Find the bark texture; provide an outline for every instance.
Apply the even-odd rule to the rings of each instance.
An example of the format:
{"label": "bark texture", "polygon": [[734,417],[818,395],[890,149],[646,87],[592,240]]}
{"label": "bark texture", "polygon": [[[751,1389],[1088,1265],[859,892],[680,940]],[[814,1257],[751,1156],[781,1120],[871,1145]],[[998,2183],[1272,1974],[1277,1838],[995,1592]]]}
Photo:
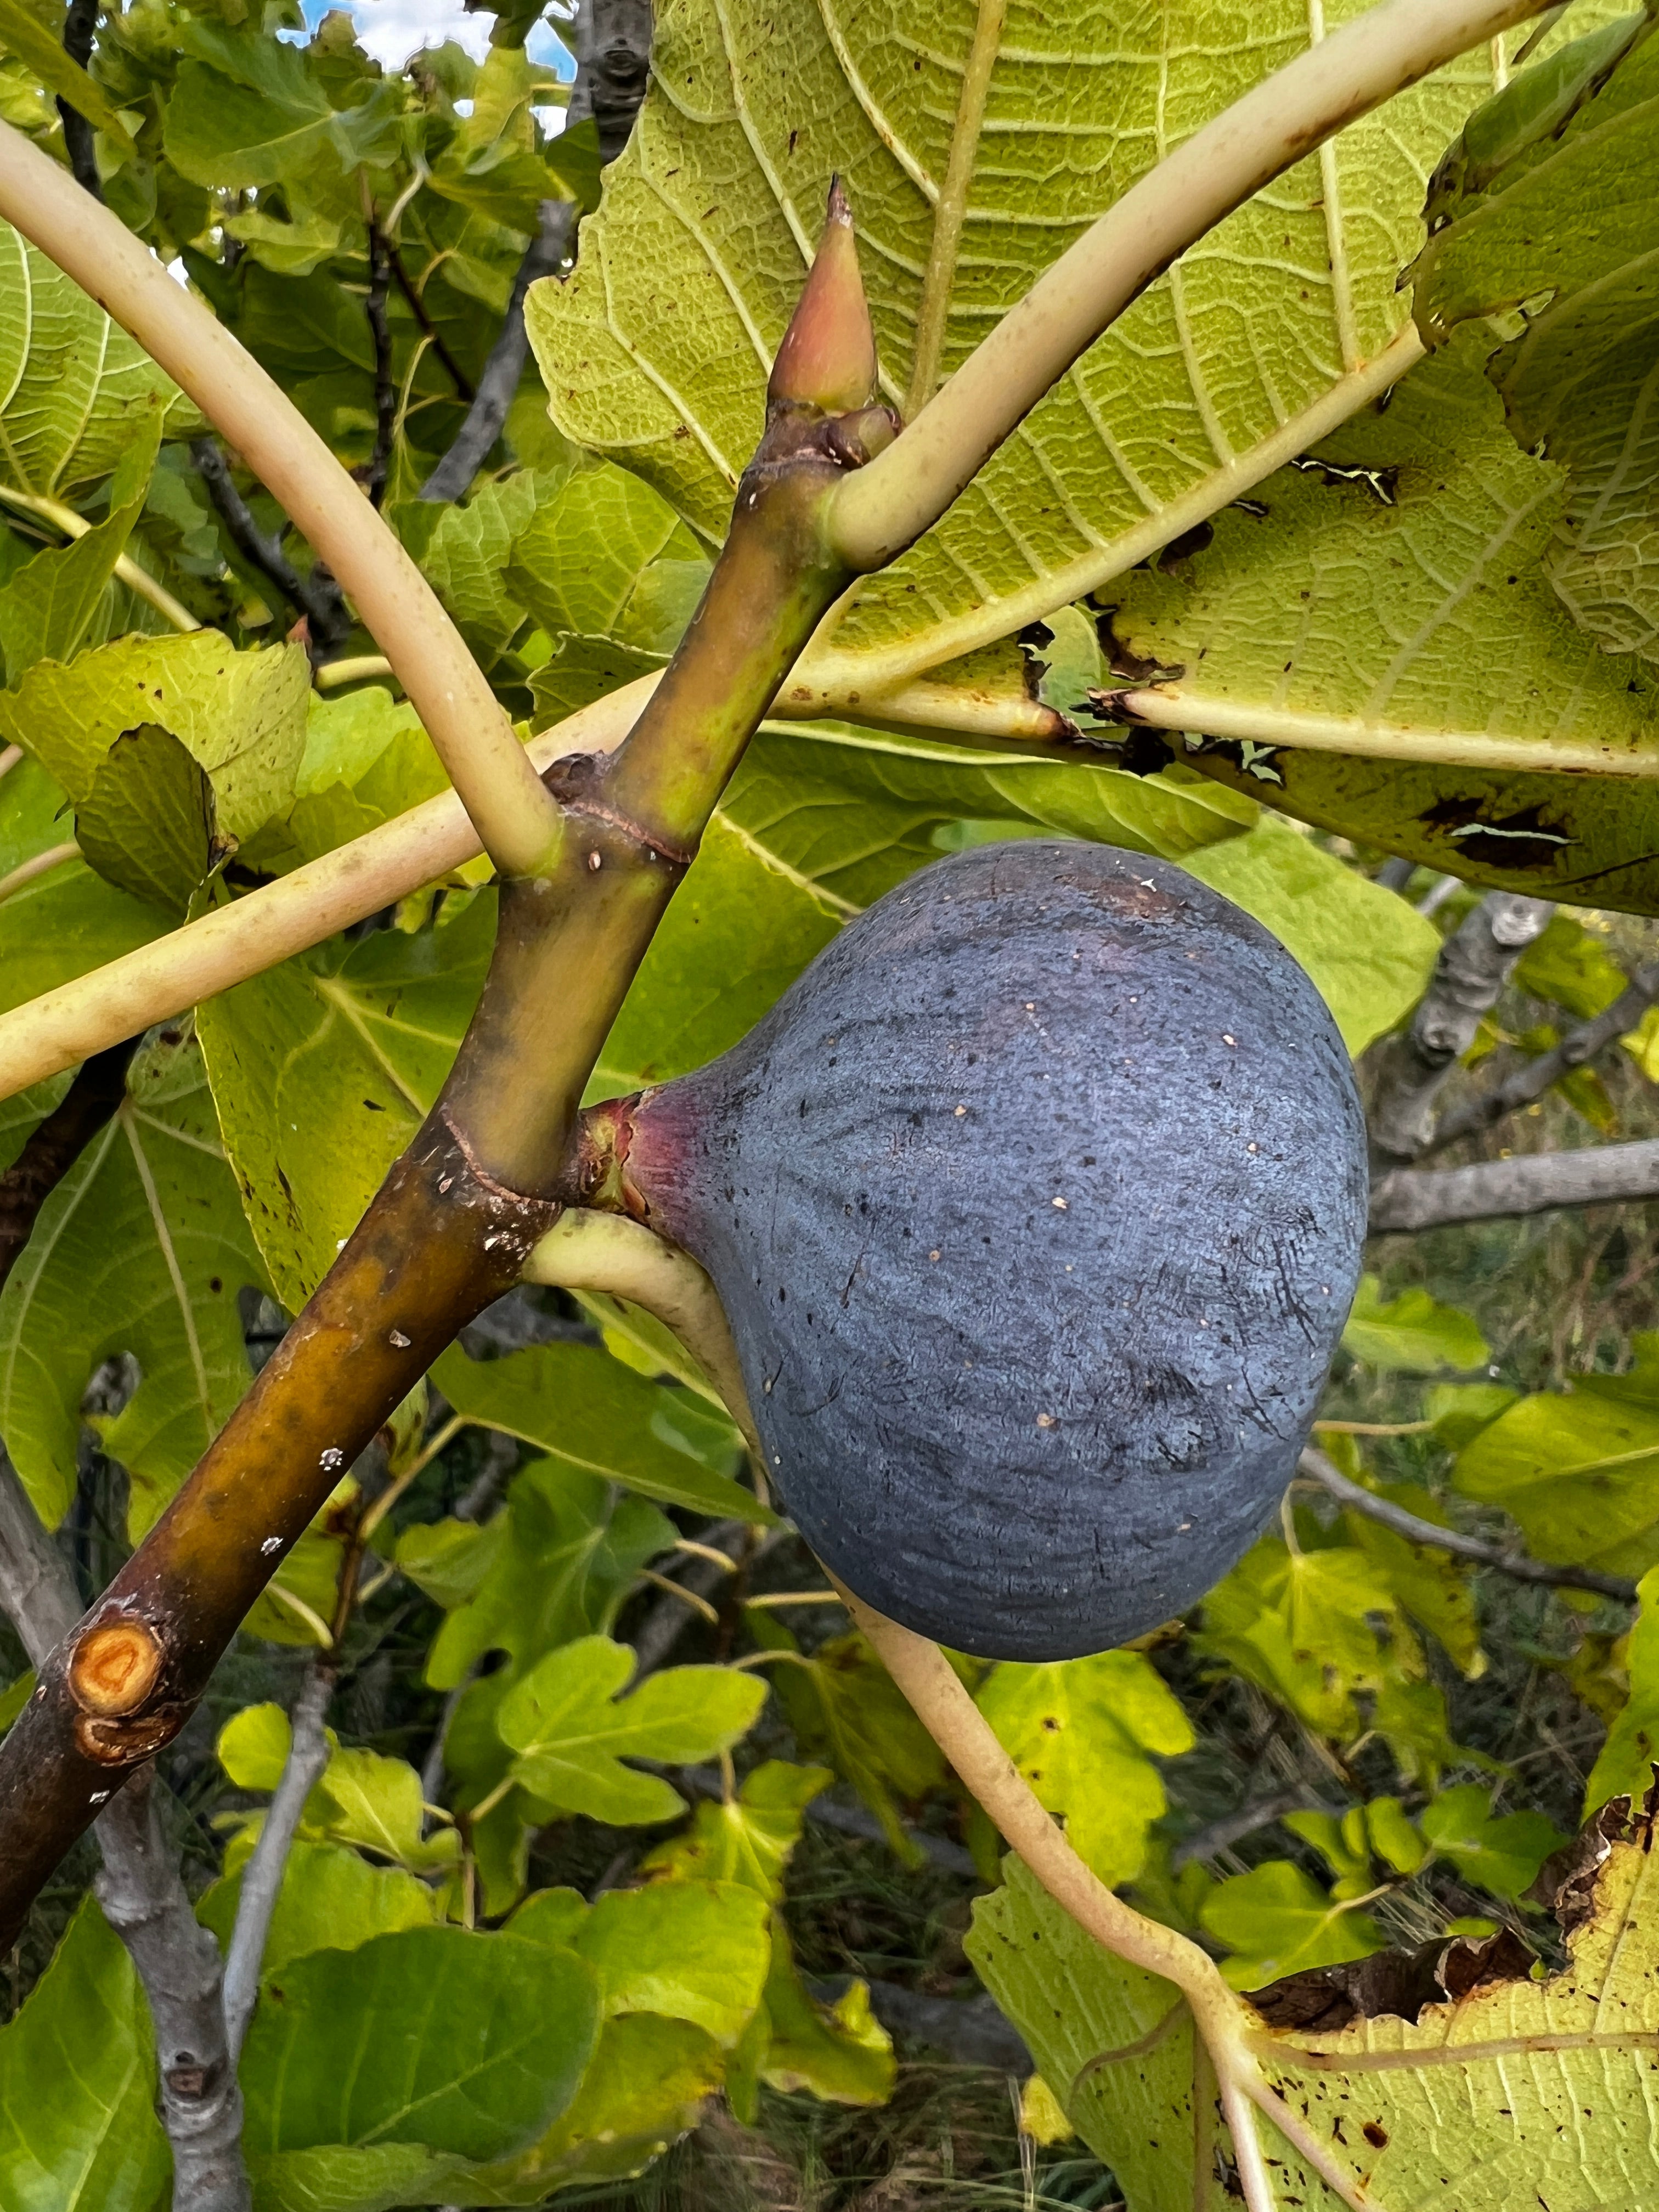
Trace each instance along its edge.
{"label": "bark texture", "polygon": [[1442,1170],[1395,1169],[1372,1185],[1370,1225],[1373,1232],[1419,1231],[1448,1223],[1533,1214],[1551,1209],[1659,1196],[1659,1139],[1644,1139],[1572,1152],[1522,1156]]}
{"label": "bark texture", "polygon": [[1437,1097],[1454,1065],[1473,1041],[1482,1018],[1492,1009],[1520,957],[1547,926],[1553,909],[1552,902],[1497,891],[1481,900],[1442,947],[1431,981],[1407,1032],[1383,1048],[1369,1115],[1374,1155],[1380,1163],[1401,1163],[1416,1158],[1431,1140]]}

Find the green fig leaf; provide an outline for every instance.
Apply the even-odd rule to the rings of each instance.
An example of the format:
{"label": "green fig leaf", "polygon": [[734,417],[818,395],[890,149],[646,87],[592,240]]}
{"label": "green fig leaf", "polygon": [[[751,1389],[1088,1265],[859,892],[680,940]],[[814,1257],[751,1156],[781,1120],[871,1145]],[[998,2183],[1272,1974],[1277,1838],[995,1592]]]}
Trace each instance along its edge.
{"label": "green fig leaf", "polygon": [[676,1542],[678,1532],[664,1514],[639,1498],[615,1498],[610,1481],[552,1459],[533,1462],[514,1476],[504,1509],[485,1527],[455,1521],[414,1524],[400,1537],[396,1558],[403,1571],[448,1613],[428,1656],[426,1679],[434,1687],[450,1689],[464,1682],[487,1652],[503,1652],[519,1673],[550,1648],[584,1635],[608,1632],[641,1567]]}
{"label": "green fig leaf", "polygon": [[[782,40],[750,41],[711,0],[670,10],[659,24],[652,86],[626,150],[611,168],[574,277],[532,290],[527,316],[556,422],[569,437],[637,471],[706,537],[723,533],[738,471],[758,437],[766,377],[812,252],[831,172],[843,179],[855,210],[887,396],[911,415],[1035,276],[1165,149],[1309,43],[1308,15],[1285,0],[1254,17],[1249,39],[1216,40],[1201,9],[1186,4],[1091,41],[1066,15],[1008,26],[992,51],[983,124],[957,120],[975,32],[970,15],[933,27],[924,54],[872,17],[836,25],[803,10]],[[1407,322],[1395,279],[1421,242],[1421,178],[1494,79],[1485,53],[1449,67],[1352,127],[1213,231],[1128,310],[1032,414],[941,522],[883,575],[867,580],[800,680],[858,710],[927,675],[940,722],[983,708],[988,690],[1024,702],[1022,659],[1004,639],[1098,588],[1212,513],[1381,388],[1376,365]],[[966,160],[966,214],[951,221],[944,179]]]}
{"label": "green fig leaf", "polygon": [[474,2160],[505,2157],[544,2130],[573,2096],[598,2034],[599,2000],[592,1972],[570,1953],[498,1935],[437,1926],[383,1933],[351,1951],[325,1949],[294,1959],[266,1984],[242,2059],[248,2149],[266,2154],[328,2145],[414,2144]]}
{"label": "green fig leaf", "polygon": [[0,2032],[0,2199],[20,2212],[104,2212],[117,2205],[155,2212],[166,2197],[171,2156],[155,2109],[155,2049],[149,2018],[131,1959],[89,1895],[81,1901],[51,1963],[19,2013]]}
{"label": "green fig leaf", "polygon": [[547,1940],[574,1949],[595,1971],[604,2016],[646,2012],[690,2021],[727,2048],[735,2044],[761,2001],[771,1954],[768,1902],[746,1885],[712,1881],[681,1880],[605,1893],[589,1908],[574,1892],[543,1893],[521,1905],[508,1924],[509,1932],[532,1941]]}
{"label": "green fig leaf", "polygon": [[697,1806],[689,1832],[657,1847],[641,1863],[646,1874],[724,1882],[744,1882],[775,1905],[782,1899],[784,1871],[801,1832],[807,1806],[835,1778],[829,1769],[767,1759],[744,1778],[736,1797]]}
{"label": "green fig leaf", "polygon": [[1659,1460],[1659,1406],[1607,1396],[1578,1387],[1567,1395],[1545,1392],[1523,1397],[1480,1431],[1458,1455],[1451,1476],[1457,1492],[1482,1504],[1500,1506],[1517,1523],[1528,1553],[1549,1563],[1593,1566],[1603,1571],[1640,1576],[1659,1561],[1659,1503],[1652,1478]]}
{"label": "green fig leaf", "polygon": [[1260,1988],[1288,1974],[1364,1957],[1382,1948],[1385,1941],[1374,1918],[1333,1898],[1301,1869],[1286,1860],[1268,1860],[1241,1875],[1226,1878],[1210,1893],[1201,1909],[1202,1925],[1229,1953],[1222,1971],[1231,1985],[1246,1990]]}
{"label": "green fig leaf", "polygon": [[447,1073],[482,986],[494,938],[494,896],[447,901],[435,924],[412,935],[382,929],[355,943],[338,937],[204,1004],[197,1020],[229,1158],[280,1301],[297,1312],[337,1255],[391,1164],[425,1118]]}
{"label": "green fig leaf", "polygon": [[[439,1897],[428,1885],[398,1867],[373,1865],[345,1845],[296,1840],[290,1847],[264,1953],[262,1972],[266,1978],[280,1973],[290,1960],[319,1951],[355,1950],[380,1934],[433,1924],[438,1915]],[[214,1881],[198,1903],[197,1916],[228,1950],[241,1894],[240,1873]]]}
{"label": "green fig leaf", "polygon": [[537,2143],[510,2161],[465,2170],[465,2195],[476,2206],[541,2205],[550,2190],[600,2185],[637,2174],[698,2122],[706,2100],[722,2087],[727,2056],[711,2037],[688,2022],[641,2012],[605,2020],[594,2054],[569,2109]]}
{"label": "green fig leaf", "polygon": [[191,437],[205,427],[195,409],[136,343],[82,289],[7,223],[0,223],[0,474],[17,489],[70,501],[112,473],[132,442],[136,429],[158,404],[166,410],[166,437]]}
{"label": "green fig leaf", "polygon": [[1065,1816],[1067,1836],[1082,1857],[1109,1887],[1132,1880],[1142,1870],[1151,1826],[1168,1809],[1163,1781],[1152,1755],[1175,1756],[1192,1749],[1196,1740],[1185,1712],[1141,1653],[1113,1651],[1050,1665],[999,1664],[976,1693],[976,1702],[1009,1755],[1048,1811]]}
{"label": "green fig leaf", "polygon": [[1656,1759],[1659,1759],[1659,1567],[1650,1568],[1638,1584],[1639,1610],[1627,1644],[1628,1698],[1614,1716],[1585,1790],[1586,1814],[1622,1796],[1640,1802],[1651,1784]]}
{"label": "green fig leaf", "polygon": [[240,842],[288,803],[303,748],[310,672],[304,649],[296,644],[237,653],[219,632],[210,629],[160,637],[131,636],[82,653],[69,665],[38,662],[0,700],[0,739],[19,744],[61,784],[78,809],[92,795],[94,777],[123,734],[143,725],[158,725],[177,738],[212,784],[219,836]]}
{"label": "green fig leaf", "polygon": [[[22,757],[0,778],[0,880],[33,865],[0,901],[0,1008],[9,1009],[156,939],[170,926],[165,913],[102,880],[76,852],[66,793],[33,761]],[[9,1104],[0,1114],[21,1109]]]}
{"label": "green fig leaf", "polygon": [[1434,1373],[1447,1370],[1465,1371],[1486,1366],[1492,1350],[1472,1316],[1437,1302],[1423,1289],[1411,1286],[1389,1301],[1382,1298],[1379,1277],[1370,1273],[1363,1276],[1342,1339],[1344,1347],[1356,1358],[1384,1372]]}
{"label": "green fig leaf", "polygon": [[623,1765],[629,1757],[686,1764],[728,1748],[748,1731],[765,1699],[766,1686],[753,1675],[714,1667],[679,1667],[651,1675],[631,1694],[622,1696],[636,1663],[632,1650],[598,1635],[580,1639],[549,1654],[509,1689],[496,1711],[496,1727],[514,1758],[513,1779],[550,1806],[620,1826],[668,1820],[684,1809],[684,1800],[666,1780]]}

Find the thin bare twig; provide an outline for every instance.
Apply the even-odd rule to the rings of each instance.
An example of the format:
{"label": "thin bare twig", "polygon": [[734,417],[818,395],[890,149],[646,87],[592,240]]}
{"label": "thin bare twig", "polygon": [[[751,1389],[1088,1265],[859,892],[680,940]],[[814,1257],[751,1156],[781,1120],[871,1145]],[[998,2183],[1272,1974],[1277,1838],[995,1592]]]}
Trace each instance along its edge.
{"label": "thin bare twig", "polygon": [[191,441],[191,456],[229,538],[244,556],[307,621],[313,653],[324,656],[344,642],[352,629],[352,620],[337,582],[324,567],[315,565],[308,576],[301,576],[284,554],[278,534],[262,532],[238,488],[216,439],[208,434]]}
{"label": "thin bare twig", "polygon": [[[104,198],[95,161],[93,125],[61,94],[56,103],[63,127],[65,149],[75,181],[100,203]],[[60,41],[66,54],[83,70],[89,67],[100,0],[69,0]]]}
{"label": "thin bare twig", "polygon": [[291,1746],[255,1846],[244,1869],[234,1929],[224,1970],[223,2007],[226,2034],[233,2065],[240,2054],[257,1997],[265,1948],[291,1847],[311,1791],[325,1770],[331,1753],[324,1722],[337,1676],[332,1657],[313,1658],[291,1710]]}
{"label": "thin bare twig", "polygon": [[1369,1222],[1373,1233],[1420,1231],[1449,1223],[1534,1214],[1556,1208],[1659,1197],[1659,1139],[1644,1139],[1571,1151],[1519,1156],[1449,1170],[1395,1169],[1373,1184]]}
{"label": "thin bare twig", "polygon": [[1659,962],[1639,968],[1619,998],[1604,1012],[1570,1030],[1554,1048],[1524,1062],[1496,1085],[1449,1110],[1438,1121],[1425,1152],[1431,1154],[1464,1136],[1492,1126],[1540,1097],[1565,1075],[1592,1060],[1606,1048],[1634,1028],[1659,994]]}
{"label": "thin bare twig", "polygon": [[1298,1462],[1299,1472],[1345,1505],[1413,1543],[1432,1547],[1502,1572],[1514,1579],[1557,1588],[1580,1589],[1634,1603],[1638,1587],[1631,1579],[1581,1567],[1553,1565],[1481,1539],[1437,1525],[1381,1497],[1343,1474],[1326,1455],[1312,1447],[1304,1449]]}
{"label": "thin bare twig", "polygon": [[531,284],[557,272],[568,252],[578,211],[572,203],[547,200],[541,204],[538,228],[520,264],[501,328],[483,368],[470,410],[453,443],[422,487],[419,497],[428,501],[453,501],[463,495],[501,434],[530,352],[523,306]]}
{"label": "thin bare twig", "polygon": [[[574,204],[550,199],[541,204],[538,227],[517,272],[502,325],[479,380],[476,398],[456,439],[422,488],[420,497],[433,501],[458,500],[465,493],[501,431],[529,356],[523,306],[531,283],[556,274],[573,249],[580,212]],[[572,31],[578,65],[566,116],[566,129],[591,118],[598,125],[602,161],[613,161],[627,139],[647,82],[652,27],[651,0],[586,0]]]}

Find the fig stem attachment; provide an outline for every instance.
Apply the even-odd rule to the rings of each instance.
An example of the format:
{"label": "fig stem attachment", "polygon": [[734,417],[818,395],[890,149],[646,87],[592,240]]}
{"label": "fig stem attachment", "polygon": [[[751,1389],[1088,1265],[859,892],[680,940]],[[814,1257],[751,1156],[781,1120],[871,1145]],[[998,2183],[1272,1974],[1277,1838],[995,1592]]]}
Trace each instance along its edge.
{"label": "fig stem attachment", "polygon": [[526,1282],[620,1297],[641,1307],[665,1326],[707,1375],[759,1463],[761,1449],[744,1389],[736,1345],[711,1279],[689,1254],[663,1239],[646,1225],[624,1216],[572,1208],[567,1211],[532,1249],[523,1273]]}
{"label": "fig stem attachment", "polygon": [[1267,2082],[1249,2039],[1262,2035],[1261,2017],[1224,1981],[1215,1962],[1187,1936],[1143,1917],[1117,1898],[1084,1863],[1006,1753],[937,1644],[909,1632],[866,1605],[830,1575],[853,1618],[963,1783],[1039,1882],[1087,1935],[1118,1958],[1172,1983],[1184,1997],[1212,2064],[1248,2212],[1279,2212],[1281,2199],[1269,2175],[1253,2112],[1259,2110],[1351,2212],[1384,2212],[1376,2197],[1363,2191]]}

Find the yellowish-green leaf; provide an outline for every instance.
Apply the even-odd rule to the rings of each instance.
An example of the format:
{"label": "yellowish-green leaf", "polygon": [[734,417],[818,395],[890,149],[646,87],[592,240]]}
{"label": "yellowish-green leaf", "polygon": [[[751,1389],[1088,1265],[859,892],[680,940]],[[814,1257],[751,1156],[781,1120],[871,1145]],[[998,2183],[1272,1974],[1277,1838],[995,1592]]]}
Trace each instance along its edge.
{"label": "yellowish-green leaf", "polygon": [[0,44],[27,64],[40,82],[107,137],[124,154],[133,155],[137,150],[131,135],[100,87],[65,51],[63,43],[19,0],[0,0]]}
{"label": "yellowish-green leaf", "polygon": [[81,288],[9,225],[0,222],[0,474],[17,489],[70,500],[110,474],[130,444],[136,423],[159,398],[167,408],[167,437],[190,437],[204,427],[200,416],[172,382]]}
{"label": "yellowish-green leaf", "polygon": [[1175,1756],[1191,1749],[1196,1741],[1186,1713],[1142,1654],[1114,1651],[1050,1665],[1001,1664],[994,1668],[977,1692],[976,1702],[1010,1756],[1048,1811],[1065,1815],[1067,1835],[1081,1856],[1109,1887],[1132,1880],[1142,1870],[1150,1827],[1167,1809],[1166,1792],[1152,1756]]}
{"label": "yellowish-green leaf", "polygon": [[39,663],[0,702],[0,740],[19,744],[81,806],[92,794],[94,778],[120,736],[143,725],[159,725],[177,738],[213,786],[219,834],[239,841],[250,836],[288,802],[303,748],[310,672],[303,647],[295,645],[237,653],[217,630],[159,637],[132,636],[83,653],[68,665]]}
{"label": "yellowish-green leaf", "polygon": [[1343,1334],[1343,1346],[1355,1358],[1385,1372],[1434,1373],[1449,1370],[1465,1371],[1488,1364],[1491,1348],[1471,1316],[1440,1304],[1421,1287],[1410,1286],[1389,1301],[1382,1298],[1379,1277],[1364,1275]]}
{"label": "yellowish-green leaf", "polygon": [[1659,1759],[1659,1568],[1650,1568],[1638,1586],[1639,1611],[1625,1650],[1629,1686],[1627,1699],[1614,1718],[1585,1788],[1585,1810],[1589,1814],[1614,1796],[1626,1795],[1639,1804],[1651,1785],[1655,1762]]}
{"label": "yellowish-green leaf", "polygon": [[[556,420],[568,434],[637,469],[707,535],[723,532],[736,478],[759,433],[764,380],[815,240],[832,171],[850,190],[889,394],[912,411],[1046,265],[1166,149],[1310,41],[1309,13],[1289,0],[1255,9],[1244,36],[1193,1],[1087,27],[1068,13],[1006,22],[961,4],[934,19],[921,42],[887,9],[839,19],[792,8],[758,40],[712,0],[683,0],[659,18],[653,85],[627,150],[611,169],[574,278],[532,293],[530,322]],[[802,681],[867,713],[878,694],[979,652],[1109,581],[1310,444],[1414,357],[1395,280],[1419,243],[1423,175],[1493,78],[1483,53],[1410,92],[1280,179],[1195,247],[1091,349],[933,532],[859,596]],[[1023,702],[1019,656],[1012,647],[976,673]],[[971,104],[972,60],[990,64],[981,121]],[[966,162],[966,204],[958,226],[945,185]],[[1328,28],[1356,10],[1344,0],[1322,11]]]}

